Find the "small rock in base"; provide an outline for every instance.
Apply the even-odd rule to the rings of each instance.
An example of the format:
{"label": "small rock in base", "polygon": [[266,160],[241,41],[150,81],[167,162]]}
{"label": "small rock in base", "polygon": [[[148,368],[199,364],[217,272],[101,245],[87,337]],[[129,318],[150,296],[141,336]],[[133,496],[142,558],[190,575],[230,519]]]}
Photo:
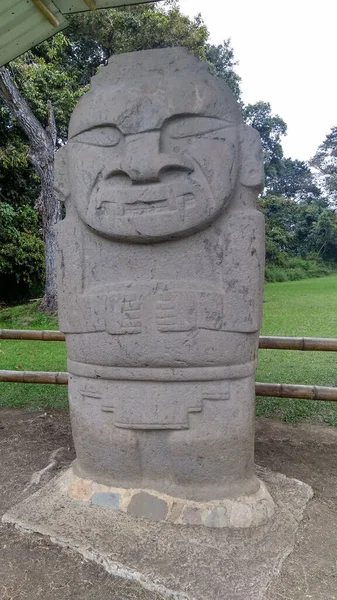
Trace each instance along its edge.
{"label": "small rock in base", "polygon": [[110,492],[96,492],[91,499],[91,504],[115,509],[119,509],[120,501],[120,495]]}
{"label": "small rock in base", "polygon": [[229,525],[229,521],[226,508],[224,507],[217,507],[210,511],[208,515],[203,518],[203,524],[208,527],[225,527]]}
{"label": "small rock in base", "polygon": [[158,521],[161,520],[165,520],[168,512],[168,508],[167,503],[163,500],[157,497],[146,492],[139,492],[134,495],[131,500],[128,506],[127,511],[128,513],[139,517],[143,517]]}
{"label": "small rock in base", "polygon": [[200,510],[197,508],[189,507],[184,510],[183,517],[183,522],[187,524],[194,525],[198,525],[202,524]]}

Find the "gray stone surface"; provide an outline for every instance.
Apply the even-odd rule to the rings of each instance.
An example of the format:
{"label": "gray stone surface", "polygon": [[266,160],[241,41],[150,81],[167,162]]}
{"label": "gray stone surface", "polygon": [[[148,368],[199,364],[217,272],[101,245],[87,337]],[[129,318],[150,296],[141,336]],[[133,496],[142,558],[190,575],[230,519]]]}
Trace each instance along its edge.
{"label": "gray stone surface", "polygon": [[153,520],[165,520],[168,512],[168,508],[167,504],[164,500],[160,499],[153,495],[145,492],[139,492],[133,496],[127,510],[129,514],[140,517],[147,517]]}
{"label": "gray stone surface", "polygon": [[163,598],[173,598],[177,600],[267,600],[269,587],[279,573],[284,560],[292,552],[295,542],[295,535],[307,504],[312,495],[311,487],[301,482],[263,469],[259,471],[259,476],[268,485],[277,506],[275,516],[259,528],[239,531],[201,528],[193,526],[185,527],[137,519],[117,511],[72,500],[64,493],[65,486],[64,475],[53,480],[39,491],[8,512],[3,518],[3,522],[15,524],[21,530],[38,532],[49,537],[57,544],[73,549],[85,557],[103,566],[110,574],[139,583],[145,589],[156,592]]}
{"label": "gray stone surface", "polygon": [[109,492],[96,492],[92,497],[90,502],[94,505],[113,508],[114,509],[118,509],[119,507],[120,502],[120,498],[118,494],[113,493]]}
{"label": "gray stone surface", "polygon": [[149,489],[198,502],[256,493],[260,485],[254,473],[254,381],[259,329],[261,324],[264,259],[264,220],[255,203],[263,182],[262,150],[258,133],[244,124],[238,104],[225,82],[209,74],[207,66],[181,48],[148,51],[115,56],[93,79],[91,89],[80,101],[71,118],[68,144],[57,154],[55,185],[65,200],[66,216],[58,228],[58,279],[60,328],[65,332],[68,352],[69,396],[78,474],[109,486]]}

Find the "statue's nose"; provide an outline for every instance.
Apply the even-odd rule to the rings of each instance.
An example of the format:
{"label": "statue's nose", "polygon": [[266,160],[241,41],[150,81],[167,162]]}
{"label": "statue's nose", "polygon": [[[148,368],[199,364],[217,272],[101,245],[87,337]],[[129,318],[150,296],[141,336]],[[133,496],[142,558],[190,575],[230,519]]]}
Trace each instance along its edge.
{"label": "statue's nose", "polygon": [[168,154],[160,152],[160,132],[148,132],[127,137],[126,152],[121,162],[121,170],[129,176],[134,183],[156,182],[160,181],[161,175],[166,171],[182,171],[191,172],[195,169],[187,158]]}

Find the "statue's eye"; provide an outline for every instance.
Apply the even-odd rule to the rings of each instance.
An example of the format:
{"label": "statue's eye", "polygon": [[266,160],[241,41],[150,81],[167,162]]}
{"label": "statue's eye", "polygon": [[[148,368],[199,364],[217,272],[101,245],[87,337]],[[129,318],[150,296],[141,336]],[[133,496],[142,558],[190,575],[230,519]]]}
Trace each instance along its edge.
{"label": "statue's eye", "polygon": [[173,139],[181,139],[195,137],[217,139],[223,139],[226,137],[226,133],[231,124],[226,122],[226,121],[209,117],[191,117],[189,118],[174,120],[166,125],[168,135]]}
{"label": "statue's eye", "polygon": [[121,138],[121,133],[116,127],[108,126],[102,127],[96,127],[90,130],[88,130],[77,135],[72,138],[71,141],[96,146],[111,147],[116,146],[119,142]]}

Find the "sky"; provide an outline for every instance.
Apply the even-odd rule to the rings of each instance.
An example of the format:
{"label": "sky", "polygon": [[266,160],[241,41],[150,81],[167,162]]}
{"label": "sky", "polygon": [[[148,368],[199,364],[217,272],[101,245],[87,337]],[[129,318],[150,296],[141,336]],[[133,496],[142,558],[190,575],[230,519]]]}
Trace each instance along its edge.
{"label": "sky", "polygon": [[332,127],[337,125],[337,0],[274,0],[180,0],[179,4],[182,12],[192,17],[200,12],[209,31],[211,43],[219,44],[230,36],[235,58],[239,63],[236,69],[242,80],[241,86],[243,101],[247,104],[261,100],[270,102],[273,113],[280,115],[288,125],[288,134],[283,140],[284,154],[294,159],[309,160]]}

